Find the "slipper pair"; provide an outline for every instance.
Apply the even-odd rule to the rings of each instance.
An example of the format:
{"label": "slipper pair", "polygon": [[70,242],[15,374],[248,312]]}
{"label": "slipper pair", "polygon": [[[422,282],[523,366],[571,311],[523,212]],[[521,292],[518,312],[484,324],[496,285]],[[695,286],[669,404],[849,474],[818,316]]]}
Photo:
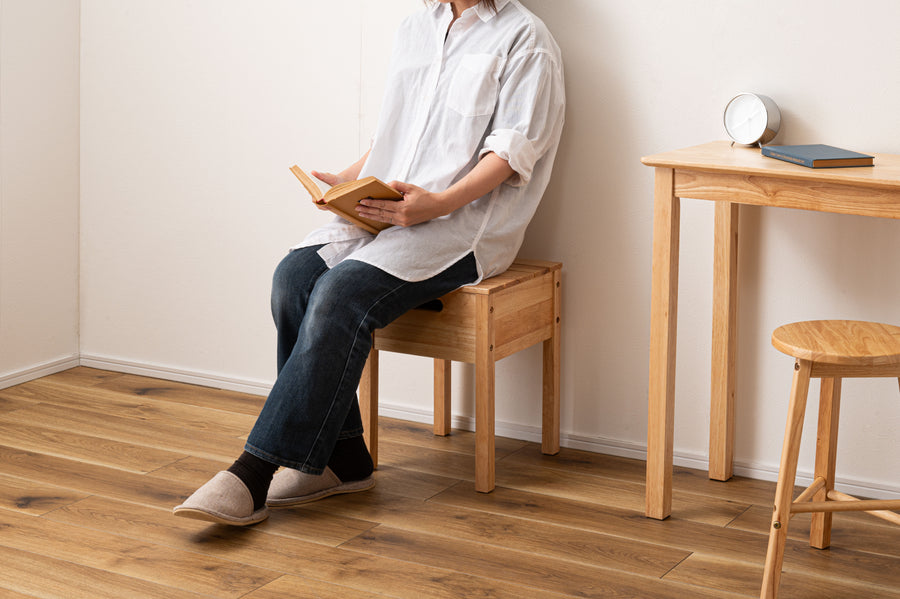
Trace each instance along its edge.
{"label": "slipper pair", "polygon": [[[223,524],[242,526],[254,524],[268,518],[268,508],[264,506],[257,510],[253,510],[253,500],[249,490],[240,478],[228,471],[221,471],[178,506],[174,508],[173,515]],[[327,466],[322,475],[313,475],[290,469],[283,469],[274,476],[266,500],[267,506],[282,507],[304,504],[332,495],[362,491],[372,488],[376,482],[372,476],[358,481],[342,482]]]}

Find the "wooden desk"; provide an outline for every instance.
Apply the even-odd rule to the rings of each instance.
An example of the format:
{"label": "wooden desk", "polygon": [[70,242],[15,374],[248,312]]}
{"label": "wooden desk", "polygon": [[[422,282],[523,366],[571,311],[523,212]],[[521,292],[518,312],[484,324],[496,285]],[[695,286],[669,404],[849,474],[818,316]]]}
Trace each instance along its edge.
{"label": "wooden desk", "polygon": [[875,154],[875,167],[812,169],[761,156],[759,148],[731,147],[730,142],[716,142],[646,157],[641,162],[655,168],[647,471],[646,516],[663,520],[671,514],[679,241],[680,197],[715,201],[714,261],[709,478],[725,481],[732,476],[734,420],[738,227],[740,203],[900,219],[900,156]]}

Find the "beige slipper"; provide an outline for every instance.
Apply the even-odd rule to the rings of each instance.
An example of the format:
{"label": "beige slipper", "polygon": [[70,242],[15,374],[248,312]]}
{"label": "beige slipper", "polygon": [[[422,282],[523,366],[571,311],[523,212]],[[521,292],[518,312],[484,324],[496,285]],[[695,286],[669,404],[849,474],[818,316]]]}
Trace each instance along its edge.
{"label": "beige slipper", "polygon": [[180,505],[174,508],[173,515],[223,524],[243,526],[258,523],[268,517],[268,510],[264,505],[260,510],[253,511],[253,500],[249,490],[240,478],[228,471],[220,471],[213,478],[198,489]]}
{"label": "beige slipper", "polygon": [[375,484],[375,479],[371,476],[358,481],[342,482],[330,468],[326,467],[322,475],[311,475],[297,470],[285,468],[275,474],[268,492],[266,504],[272,507],[283,507],[303,504],[336,494],[357,492],[371,489]]}

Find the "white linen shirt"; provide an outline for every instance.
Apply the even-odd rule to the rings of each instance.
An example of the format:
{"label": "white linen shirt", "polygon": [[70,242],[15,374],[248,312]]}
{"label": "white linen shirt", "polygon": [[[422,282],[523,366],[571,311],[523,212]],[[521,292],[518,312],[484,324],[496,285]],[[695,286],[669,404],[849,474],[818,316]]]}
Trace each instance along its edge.
{"label": "white linen shirt", "polygon": [[493,152],[507,161],[516,173],[490,193],[442,217],[409,227],[393,226],[374,236],[340,218],[309,234],[298,247],[328,243],[319,253],[330,267],[347,258],[366,262],[406,281],[421,281],[441,272],[472,251],[478,266],[479,280],[502,272],[514,261],[528,225],[548,183],[563,124],[565,105],[562,62],[558,47],[543,23],[516,0],[497,0],[495,13],[480,4],[464,11],[451,27],[451,5],[438,2],[407,18],[397,33],[380,116],[369,155],[358,176],[374,175],[385,181],[404,181],[434,192],[446,189],[470,171],[484,154]]}

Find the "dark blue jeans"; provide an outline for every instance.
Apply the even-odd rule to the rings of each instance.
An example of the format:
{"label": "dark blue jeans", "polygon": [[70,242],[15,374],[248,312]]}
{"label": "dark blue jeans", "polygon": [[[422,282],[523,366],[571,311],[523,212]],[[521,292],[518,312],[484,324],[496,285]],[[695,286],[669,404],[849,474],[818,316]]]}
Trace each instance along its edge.
{"label": "dark blue jeans", "polygon": [[372,331],[385,326],[409,310],[476,280],[478,268],[471,253],[437,276],[421,282],[406,282],[362,261],[346,260],[329,270],[317,253],[320,245],[292,251],[281,261],[273,277],[272,310],[277,329],[277,356],[278,376],[245,446],[246,451],[270,462],[312,474],[320,474],[326,467],[337,440],[361,436],[363,429],[356,392],[372,343]]}

